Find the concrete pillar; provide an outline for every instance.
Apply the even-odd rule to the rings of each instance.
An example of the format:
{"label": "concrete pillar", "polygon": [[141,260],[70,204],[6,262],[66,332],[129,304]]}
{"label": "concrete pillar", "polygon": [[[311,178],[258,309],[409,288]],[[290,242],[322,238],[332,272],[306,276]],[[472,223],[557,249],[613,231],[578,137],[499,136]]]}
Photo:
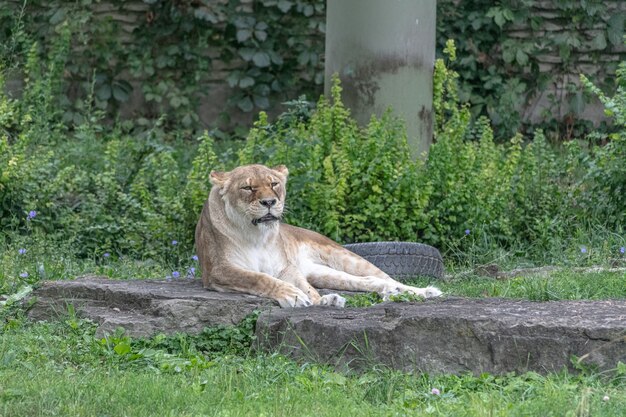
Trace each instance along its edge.
{"label": "concrete pillar", "polygon": [[325,94],[329,95],[333,74],[337,73],[341,79],[344,92],[344,102],[359,123],[366,124],[374,113],[379,117],[391,105],[395,114],[406,121],[408,140],[414,158],[427,150],[432,142],[433,130],[432,95],[432,78],[435,55],[436,0],[327,0],[327,26],[326,41]]}

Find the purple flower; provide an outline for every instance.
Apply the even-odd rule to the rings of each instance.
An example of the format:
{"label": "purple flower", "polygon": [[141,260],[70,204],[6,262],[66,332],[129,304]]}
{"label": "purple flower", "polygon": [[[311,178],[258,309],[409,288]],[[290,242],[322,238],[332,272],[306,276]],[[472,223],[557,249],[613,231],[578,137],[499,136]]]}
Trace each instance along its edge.
{"label": "purple flower", "polygon": [[433,395],[440,395],[440,390],[436,388],[432,388],[431,393]]}
{"label": "purple flower", "polygon": [[177,271],[173,271],[172,273],[172,277],[176,279],[180,277],[180,273]]}
{"label": "purple flower", "polygon": [[105,258],[109,258],[110,257],[110,253],[106,252],[103,254],[104,259]]}
{"label": "purple flower", "polygon": [[189,278],[193,278],[195,275],[196,270],[195,267],[190,267],[187,272],[187,277]]}
{"label": "purple flower", "polygon": [[21,255],[23,255],[28,251],[24,248],[20,248],[18,251],[18,253]]}
{"label": "purple flower", "polygon": [[198,261],[198,257],[197,255],[193,255],[191,258],[192,260],[197,261]]}
{"label": "purple flower", "polygon": [[582,254],[583,253],[587,253],[587,248],[584,246],[582,246],[580,250]]}
{"label": "purple flower", "polygon": [[30,275],[26,272],[23,272],[18,275],[22,278],[26,278]]}
{"label": "purple flower", "polygon": [[620,253],[624,254],[626,251],[625,247],[621,247],[619,251],[620,251]]}
{"label": "purple flower", "polygon": [[174,245],[174,246],[178,244],[178,241],[176,240],[172,240],[172,245]]}
{"label": "purple flower", "polygon": [[28,213],[28,217],[27,217],[29,220],[35,218],[37,214],[37,212],[33,210],[32,210]]}
{"label": "purple flower", "polygon": [[465,231],[465,235],[469,235],[470,233],[470,229],[466,229]]}

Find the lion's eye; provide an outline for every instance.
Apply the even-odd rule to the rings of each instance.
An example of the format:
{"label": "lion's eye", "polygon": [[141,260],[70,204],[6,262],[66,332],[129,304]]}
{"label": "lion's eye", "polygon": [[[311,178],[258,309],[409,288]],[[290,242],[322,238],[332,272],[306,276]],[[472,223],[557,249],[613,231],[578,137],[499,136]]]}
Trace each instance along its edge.
{"label": "lion's eye", "polygon": [[251,186],[245,186],[240,188],[243,190],[250,191],[254,190],[253,189]]}
{"label": "lion's eye", "polygon": [[279,183],[277,182],[272,182],[271,185],[272,189],[273,188],[279,185]]}

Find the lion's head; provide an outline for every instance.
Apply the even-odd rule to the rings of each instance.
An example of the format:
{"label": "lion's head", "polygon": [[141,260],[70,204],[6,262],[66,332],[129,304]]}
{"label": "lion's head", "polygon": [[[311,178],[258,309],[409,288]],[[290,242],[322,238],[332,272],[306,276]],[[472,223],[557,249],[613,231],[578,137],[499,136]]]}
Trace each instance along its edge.
{"label": "lion's head", "polygon": [[227,216],[236,223],[243,221],[248,222],[255,226],[261,224],[270,225],[277,224],[282,217],[286,192],[286,185],[288,170],[283,164],[270,169],[263,165],[245,165],[228,172],[213,171],[210,175],[210,180],[214,187],[218,187],[221,197],[224,202]]}

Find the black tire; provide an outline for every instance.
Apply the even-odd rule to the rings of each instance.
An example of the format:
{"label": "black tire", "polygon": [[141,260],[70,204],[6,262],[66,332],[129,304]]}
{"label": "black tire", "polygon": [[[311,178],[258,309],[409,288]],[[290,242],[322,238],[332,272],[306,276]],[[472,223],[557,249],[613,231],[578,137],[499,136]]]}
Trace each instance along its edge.
{"label": "black tire", "polygon": [[431,246],[423,244],[411,242],[369,242],[343,245],[345,248],[367,260],[379,268],[390,276],[400,281],[406,280],[418,276],[428,276],[440,279],[444,277],[444,267],[442,258],[440,252],[435,248]]}

